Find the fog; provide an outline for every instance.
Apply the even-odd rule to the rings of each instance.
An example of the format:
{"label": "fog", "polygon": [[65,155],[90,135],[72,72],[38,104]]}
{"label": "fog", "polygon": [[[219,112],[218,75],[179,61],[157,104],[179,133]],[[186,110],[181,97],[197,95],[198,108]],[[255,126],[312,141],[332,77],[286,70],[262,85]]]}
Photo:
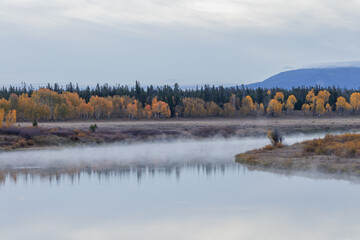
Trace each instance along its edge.
{"label": "fog", "polygon": [[[256,148],[260,148],[269,143],[268,139],[264,137],[232,138],[228,139],[222,138],[215,138],[204,140],[186,140],[162,141],[128,144],[120,143],[107,145],[89,146],[69,147],[57,149],[33,150],[6,152],[0,154],[0,169],[32,168],[83,167],[106,167],[117,166],[121,167],[144,166],[157,166],[161,167],[197,163],[211,164],[220,163],[229,163],[234,162],[234,156],[239,153]],[[309,134],[305,135],[296,135],[285,137],[285,144],[291,144],[306,139],[310,139],[323,136],[325,134]]]}

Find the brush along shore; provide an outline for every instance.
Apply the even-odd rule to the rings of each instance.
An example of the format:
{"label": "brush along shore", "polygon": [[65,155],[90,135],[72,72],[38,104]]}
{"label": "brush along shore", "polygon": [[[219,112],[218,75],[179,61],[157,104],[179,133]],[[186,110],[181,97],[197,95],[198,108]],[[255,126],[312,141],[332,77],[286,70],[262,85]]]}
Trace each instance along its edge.
{"label": "brush along shore", "polygon": [[285,146],[280,143],[276,145],[268,145],[262,148],[249,151],[239,154],[235,156],[235,161],[248,167],[253,170],[272,170],[310,171],[314,170],[325,173],[338,174],[342,174],[350,176],[360,176],[360,134],[344,134],[342,135],[327,135],[321,139],[310,140],[288,146]]}
{"label": "brush along shore", "polygon": [[[228,119],[215,118],[211,119],[169,119],[153,120],[117,121],[113,120],[105,121],[91,121],[39,122],[37,127],[32,127],[32,122],[18,122],[15,127],[0,129],[0,151],[18,149],[52,147],[79,144],[92,144],[122,142],[130,142],[160,140],[171,140],[184,138],[189,139],[200,139],[216,137],[251,137],[266,136],[267,131],[271,128],[277,127],[285,135],[303,133],[349,131],[360,131],[360,123],[359,118],[352,118],[254,118]],[[95,122],[98,127],[95,132],[91,132],[89,127]]]}

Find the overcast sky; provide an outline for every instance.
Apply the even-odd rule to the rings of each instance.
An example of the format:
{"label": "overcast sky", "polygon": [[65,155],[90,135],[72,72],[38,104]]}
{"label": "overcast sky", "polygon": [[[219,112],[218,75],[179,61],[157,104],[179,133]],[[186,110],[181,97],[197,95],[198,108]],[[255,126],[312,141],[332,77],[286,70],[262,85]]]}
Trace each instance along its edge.
{"label": "overcast sky", "polygon": [[57,82],[61,84],[71,82],[83,85],[99,83],[116,83],[133,85],[137,79],[143,85],[158,85],[178,83],[182,86],[210,84],[239,85],[263,80],[272,75],[285,70],[327,62],[360,60],[360,0],[303,0],[299,1],[279,0],[110,0],[0,0],[0,85],[27,83],[40,84]]}

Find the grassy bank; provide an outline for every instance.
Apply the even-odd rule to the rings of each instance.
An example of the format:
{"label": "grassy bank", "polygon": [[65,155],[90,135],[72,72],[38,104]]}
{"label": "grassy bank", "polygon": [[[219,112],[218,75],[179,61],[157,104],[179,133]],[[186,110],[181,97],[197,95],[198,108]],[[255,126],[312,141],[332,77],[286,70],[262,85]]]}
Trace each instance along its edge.
{"label": "grassy bank", "polygon": [[20,149],[54,147],[84,144],[88,145],[97,144],[120,142],[154,141],[155,140],[171,140],[179,138],[186,138],[190,139],[214,137],[214,136],[229,137],[233,136],[232,128],[219,126],[212,126],[210,127],[204,127],[188,130],[179,129],[145,128],[112,129],[99,127],[99,129],[92,131],[89,129],[68,128],[24,127],[12,127],[0,129],[0,151],[6,151]]}
{"label": "grassy bank", "polygon": [[351,176],[360,176],[360,134],[345,134],[341,135],[327,135],[322,139],[318,139],[310,140],[288,146],[278,145],[280,146],[267,146],[263,148],[250,151],[236,155],[235,161],[249,167],[250,169],[267,170],[271,169],[276,170],[315,171],[334,174],[341,174]]}
{"label": "grassy bank", "polygon": [[62,146],[78,144],[92,144],[135,141],[170,140],[181,138],[192,139],[197,139],[217,137],[241,137],[266,136],[267,131],[272,128],[276,127],[285,135],[289,134],[323,132],[350,131],[360,131],[360,122],[358,118],[323,118],[319,119],[299,118],[295,119],[283,118],[256,118],[234,119],[182,119],[135,121],[96,121],[98,128],[94,133],[89,130],[90,125],[95,122],[89,121],[44,122],[38,123],[38,127],[32,127],[32,122],[25,122],[17,123],[16,127],[0,129],[0,150],[7,150],[27,148]]}

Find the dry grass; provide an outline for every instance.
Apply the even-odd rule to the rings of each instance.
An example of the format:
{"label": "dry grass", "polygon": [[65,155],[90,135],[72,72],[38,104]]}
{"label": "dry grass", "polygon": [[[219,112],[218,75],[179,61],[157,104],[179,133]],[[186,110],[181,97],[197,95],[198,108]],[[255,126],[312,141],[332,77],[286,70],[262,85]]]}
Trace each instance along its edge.
{"label": "dry grass", "polygon": [[332,135],[327,135],[322,139],[317,139],[311,140],[304,142],[304,153],[312,153],[318,155],[335,155],[340,157],[351,158],[355,158],[360,157],[360,134],[345,134],[341,135],[336,136]]}
{"label": "dry grass", "polygon": [[341,135],[327,135],[322,139],[316,139],[294,144],[295,145],[274,147],[272,145],[268,145],[261,149],[257,149],[236,155],[236,162],[243,164],[253,169],[276,171],[294,171],[292,170],[308,172],[316,171],[338,175],[355,176],[360,177],[360,134],[345,134]]}

